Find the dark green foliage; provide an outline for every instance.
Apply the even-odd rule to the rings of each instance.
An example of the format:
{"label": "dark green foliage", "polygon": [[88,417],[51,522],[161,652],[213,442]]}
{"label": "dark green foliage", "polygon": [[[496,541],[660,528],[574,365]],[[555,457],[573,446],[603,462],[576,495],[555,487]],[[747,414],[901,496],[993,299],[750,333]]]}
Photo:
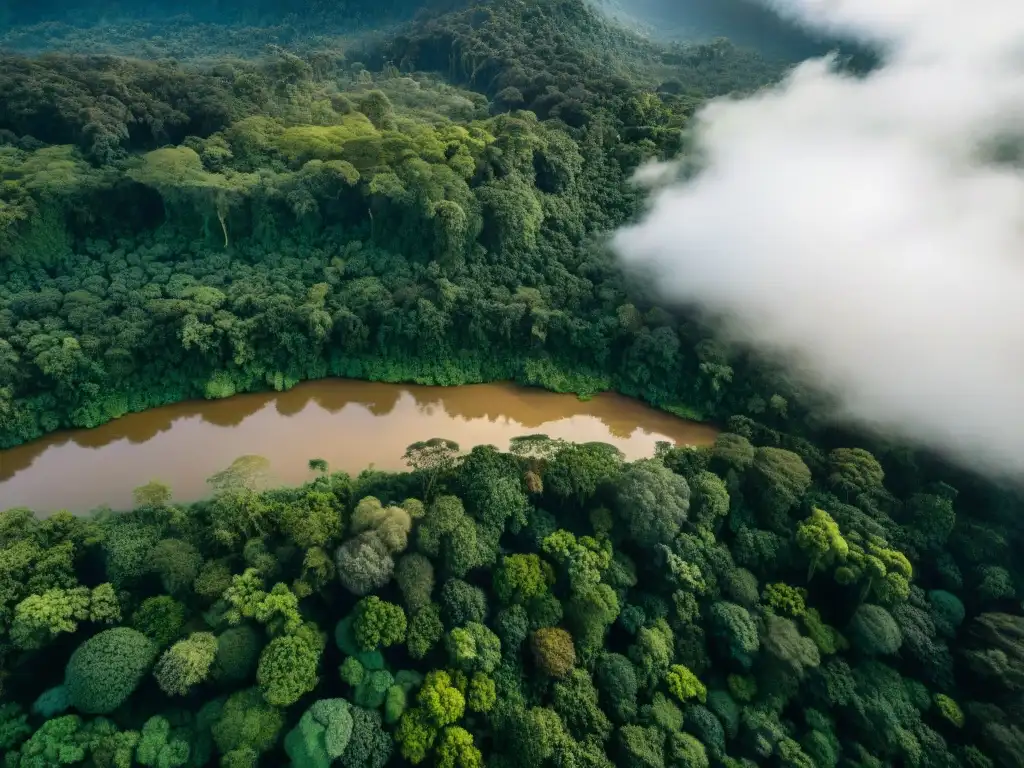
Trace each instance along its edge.
{"label": "dark green foliage", "polygon": [[854,614],[848,629],[848,633],[856,648],[867,655],[883,655],[892,654],[899,650],[903,640],[899,625],[887,611],[880,606],[869,604],[859,606]]}
{"label": "dark green foliage", "polygon": [[148,637],[160,648],[170,645],[180,634],[185,622],[185,606],[169,596],[163,595],[145,599],[132,617],[132,626]]}
{"label": "dark green foliage", "polygon": [[393,747],[392,739],[382,728],[381,717],[379,713],[354,706],[351,711],[353,724],[351,738],[341,757],[341,765],[345,768],[382,768],[390,758]]}
{"label": "dark green foliage", "polygon": [[227,683],[236,684],[248,680],[255,671],[264,641],[257,630],[247,624],[227,629],[217,637],[217,648],[211,674],[214,679]]}
{"label": "dark green foliage", "polygon": [[442,588],[439,600],[443,619],[449,628],[461,626],[470,622],[483,622],[487,613],[487,598],[482,590],[459,579],[449,579]]}
{"label": "dark green foliage", "polygon": [[[631,462],[614,446],[525,435],[508,451],[409,434],[405,473],[332,474],[323,460],[309,462],[312,480],[298,488],[270,488],[267,460],[247,455],[210,479],[210,499],[186,506],[158,481],[135,490],[135,510],[86,518],[0,511],[0,745],[11,768],[74,764],[104,767],[301,765],[379,768],[391,761],[448,768],[712,768],[986,768],[1024,766],[1020,496],[880,441],[825,426],[807,395],[685,309],[660,307],[621,271],[601,239],[641,212],[645,193],[627,181],[641,162],[678,157],[701,103],[720,93],[758,88],[782,70],[726,43],[660,46],[607,23],[583,0],[432,2],[402,28],[336,40],[330,26],[409,16],[411,1],[255,0],[240,11],[251,22],[293,14],[272,29],[148,24],[1,32],[3,46],[55,39],[91,55],[0,56],[0,447],[10,447],[65,427],[91,427],[155,405],[274,389],[325,376],[445,385],[508,380],[588,397],[608,389],[726,427],[709,449],[660,444],[654,457]],[[235,3],[183,1],[177,12],[232,13]],[[95,56],[118,43],[144,56]],[[226,34],[238,56],[213,50]],[[334,624],[336,650],[318,628]],[[47,671],[67,666],[65,687]]]}
{"label": "dark green foliage", "polygon": [[157,648],[146,636],[135,630],[119,627],[106,630],[85,641],[75,650],[67,664],[65,682],[73,706],[81,712],[91,714],[107,714],[119,706],[131,695],[155,660]]}

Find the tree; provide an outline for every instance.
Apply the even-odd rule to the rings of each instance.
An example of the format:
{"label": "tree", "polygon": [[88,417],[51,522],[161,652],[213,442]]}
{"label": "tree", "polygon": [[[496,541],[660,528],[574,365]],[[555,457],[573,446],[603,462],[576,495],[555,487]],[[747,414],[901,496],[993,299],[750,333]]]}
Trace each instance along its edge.
{"label": "tree", "polygon": [[882,467],[871,453],[861,448],[838,448],[829,453],[829,484],[843,497],[850,498],[862,493],[882,488],[885,476]]}
{"label": "tree", "polygon": [[478,671],[487,674],[493,672],[501,660],[501,644],[499,638],[485,625],[475,622],[469,622],[463,627],[457,627],[448,633],[446,644],[450,660],[454,667],[468,673]]}
{"label": "tree", "polygon": [[337,549],[336,556],[336,566],[339,580],[344,587],[355,595],[365,595],[380,588],[391,579],[394,569],[394,561],[387,547],[372,531],[368,531],[346,542]]}
{"label": "tree", "polygon": [[123,704],[134,691],[152,664],[157,652],[156,646],[141,633],[129,628],[117,627],[100,632],[82,643],[71,656],[66,667],[65,681],[72,703],[80,712],[92,714],[107,714]]}
{"label": "tree", "polygon": [[550,677],[559,678],[565,677],[574,666],[576,662],[576,655],[571,636],[565,630],[555,627],[547,627],[536,630],[531,636],[531,647],[533,656],[539,670]]}
{"label": "tree", "polygon": [[493,581],[495,594],[504,605],[523,604],[547,591],[554,581],[554,574],[550,566],[535,554],[513,554],[502,558],[500,565],[494,571]]}
{"label": "tree", "polygon": [[318,682],[318,667],[323,645],[311,639],[308,632],[301,635],[286,635],[275,638],[266,646],[260,655],[257,671],[257,680],[261,692],[269,704],[278,707],[287,707],[315,688]]}
{"label": "tree", "polygon": [[487,607],[486,596],[483,590],[459,579],[448,579],[442,588],[439,602],[444,620],[447,626],[454,627],[464,625],[470,622],[483,622],[487,615]]}
{"label": "tree", "polygon": [[472,735],[463,728],[456,726],[445,728],[439,740],[436,751],[438,768],[482,768],[484,762],[480,750],[475,747]]}
{"label": "tree", "polygon": [[435,670],[428,673],[420,690],[417,697],[418,705],[427,721],[438,729],[455,723],[462,718],[465,711],[465,698],[461,691],[454,686],[452,678],[447,672],[440,670]]}
{"label": "tree", "polygon": [[192,148],[180,146],[155,150],[143,156],[141,164],[130,170],[128,175],[135,181],[155,188],[167,202],[172,205],[183,202],[195,208],[202,216],[206,225],[211,214],[215,215],[221,225],[225,249],[229,244],[227,217],[229,212],[257,183],[258,177],[254,174],[246,174],[228,170],[224,174],[207,172],[204,168],[200,157]]}
{"label": "tree", "polygon": [[808,580],[812,579],[814,572],[820,567],[844,561],[849,551],[849,545],[840,532],[838,524],[823,510],[814,507],[810,517],[797,527],[796,543],[808,556],[810,563],[808,571]]}
{"label": "tree", "polygon": [[276,743],[284,723],[283,713],[265,700],[257,688],[250,688],[231,694],[221,707],[213,709],[217,715],[210,732],[225,765],[233,765],[238,760],[240,765],[255,764],[261,754],[269,751]]}
{"label": "tree", "polygon": [[896,653],[904,641],[899,627],[892,615],[881,606],[870,604],[862,604],[855,611],[847,631],[850,638],[856,648],[867,655],[887,655]]}
{"label": "tree", "polygon": [[630,724],[619,729],[618,736],[619,759],[622,765],[632,768],[663,768],[665,764],[664,756],[665,732],[656,727],[647,727]]}
{"label": "tree", "polygon": [[618,484],[618,512],[628,527],[632,539],[641,546],[650,547],[660,544],[669,544],[679,532],[686,519],[690,500],[690,491],[685,479],[674,473],[657,460],[641,460],[625,466]]}
{"label": "tree", "polygon": [[798,503],[811,484],[811,474],[809,469],[801,458],[793,452],[779,448],[763,447],[756,449],[751,469],[751,476],[760,494],[760,503],[770,515],[783,514]]}
{"label": "tree", "polygon": [[456,442],[441,438],[431,438],[430,440],[413,443],[407,447],[403,458],[407,465],[423,476],[423,499],[428,500],[433,498],[432,492],[436,483],[454,470],[460,449]]}
{"label": "tree", "polygon": [[180,539],[163,539],[155,545],[149,555],[152,570],[159,575],[165,591],[171,594],[179,594],[191,589],[202,564],[202,557],[196,548],[187,542]]}
{"label": "tree", "polygon": [[357,640],[364,650],[370,651],[404,642],[406,635],[406,616],[401,607],[382,600],[374,595],[359,601],[356,606],[353,628]]}
{"label": "tree", "polygon": [[620,723],[629,722],[635,718],[637,707],[638,684],[634,666],[626,657],[616,653],[604,653],[598,660],[596,672],[596,680],[605,709]]}
{"label": "tree", "polygon": [[545,486],[557,496],[566,499],[572,499],[581,504],[596,493],[598,487],[613,480],[621,469],[623,454],[612,446],[603,443],[569,444],[561,445],[550,461],[543,477]]}
{"label": "tree", "polygon": [[185,765],[189,760],[191,749],[187,740],[172,737],[171,725],[167,718],[160,716],[153,716],[144,723],[136,750],[135,757],[140,765],[164,768],[174,768]]}
{"label": "tree", "polygon": [[1024,690],[1024,618],[1006,613],[985,613],[974,619],[969,626],[971,646],[965,653],[971,671],[991,683],[1012,691]]}
{"label": "tree", "polygon": [[710,614],[712,631],[715,635],[726,643],[730,656],[746,669],[750,667],[753,657],[759,647],[759,632],[750,614],[744,607],[728,602],[717,602],[712,606]]}
{"label": "tree", "polygon": [[412,614],[429,605],[433,591],[435,579],[433,566],[429,559],[422,554],[413,552],[404,555],[396,562],[395,579],[402,593],[407,611]]}
{"label": "tree", "polygon": [[674,664],[669,669],[666,679],[666,683],[669,690],[679,701],[685,703],[688,699],[695,698],[702,702],[706,702],[707,690],[693,672],[683,665]]}
{"label": "tree", "polygon": [[150,639],[160,649],[165,648],[178,638],[185,623],[186,609],[182,603],[167,595],[146,598],[132,617],[132,626]]}
{"label": "tree", "polygon": [[438,606],[431,604],[414,613],[409,622],[407,641],[407,645],[410,655],[416,659],[422,659],[441,638],[444,632],[444,627],[441,620]]}
{"label": "tree", "polygon": [[285,750],[295,767],[326,768],[342,756],[351,738],[354,724],[351,705],[345,699],[335,698],[317,700],[303,714],[298,724],[285,736],[284,743]]}
{"label": "tree", "polygon": [[264,640],[256,630],[248,624],[229,628],[217,636],[217,644],[216,655],[210,671],[212,677],[219,681],[238,683],[248,680],[256,668]]}
{"label": "tree", "polygon": [[184,696],[196,685],[204,681],[208,676],[218,650],[218,640],[213,634],[205,632],[196,632],[171,646],[158,661],[153,673],[160,687],[166,694]]}

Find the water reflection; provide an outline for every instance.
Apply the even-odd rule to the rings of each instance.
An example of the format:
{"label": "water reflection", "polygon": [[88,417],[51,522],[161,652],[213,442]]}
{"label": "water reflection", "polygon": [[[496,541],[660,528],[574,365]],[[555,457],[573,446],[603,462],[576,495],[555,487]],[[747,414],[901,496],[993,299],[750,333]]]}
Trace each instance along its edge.
{"label": "water reflection", "polygon": [[133,414],[95,429],[58,433],[0,454],[0,509],[25,505],[43,513],[63,508],[81,512],[106,504],[118,509],[131,505],[131,489],[156,478],[171,485],[176,500],[187,501],[207,495],[206,478],[246,453],[268,457],[277,482],[298,483],[310,478],[307,459],[322,456],[333,468],[355,473],[371,464],[382,469],[404,469],[401,456],[409,443],[436,436],[455,440],[466,450],[481,443],[506,448],[511,437],[538,432],[576,441],[612,442],[631,459],[652,454],[657,440],[696,445],[710,443],[715,435],[713,427],[687,422],[624,397],[606,393],[584,403],[573,396],[502,384],[441,388],[331,379],[301,384],[288,392],[245,394],[224,400],[188,402]]}

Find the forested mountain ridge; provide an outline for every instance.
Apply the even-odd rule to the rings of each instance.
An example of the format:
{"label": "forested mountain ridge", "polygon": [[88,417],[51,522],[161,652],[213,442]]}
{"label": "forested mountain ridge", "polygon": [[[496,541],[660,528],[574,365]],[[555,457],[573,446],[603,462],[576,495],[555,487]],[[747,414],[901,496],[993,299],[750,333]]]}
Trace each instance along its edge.
{"label": "forested mountain ridge", "polygon": [[581,393],[612,386],[663,405],[714,416],[727,395],[745,403],[759,391],[746,376],[729,388],[733,368],[720,347],[670,313],[628,295],[622,278],[597,241],[639,210],[640,194],[626,180],[641,161],[678,152],[681,127],[706,96],[759,86],[780,70],[724,43],[663,50],[613,29],[579,0],[550,0],[537,4],[502,2],[422,19],[391,40],[299,57],[279,49],[261,62],[226,60],[203,66],[99,56],[4,56],[0,61],[0,152],[4,181],[0,197],[0,336],[3,340],[0,445],[13,445],[59,427],[94,425],[129,411],[195,396],[218,396],[330,374],[447,384],[510,378]]}

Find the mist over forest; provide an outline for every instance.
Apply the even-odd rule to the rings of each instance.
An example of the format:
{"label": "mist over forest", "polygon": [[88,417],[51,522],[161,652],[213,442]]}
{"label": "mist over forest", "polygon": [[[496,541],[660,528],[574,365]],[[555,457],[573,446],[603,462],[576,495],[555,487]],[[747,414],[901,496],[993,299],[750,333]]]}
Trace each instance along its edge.
{"label": "mist over forest", "polygon": [[[250,768],[291,765],[297,768],[1024,768],[1024,518],[1018,438],[1019,235],[1024,183],[1012,157],[986,150],[1018,136],[1024,92],[1016,8],[990,0],[977,12],[907,0],[778,1],[788,20],[745,0],[439,0],[183,0],[179,3],[9,0],[0,9],[0,452],[69,439],[87,446],[96,426],[255,393],[268,401],[306,381],[362,380],[397,387],[505,383],[584,401],[612,391],[708,437],[700,447],[666,441],[634,461],[610,443],[520,433],[502,447],[407,431],[402,471],[344,470],[296,448],[304,480],[281,486],[258,441],[228,466],[209,466],[206,497],[184,502],[158,475],[135,489],[127,509],[7,509],[0,478],[0,751],[2,768]],[[332,438],[358,450],[367,438],[356,422]],[[118,440],[122,461],[150,437]],[[193,444],[186,460],[203,464],[206,445]]]}

